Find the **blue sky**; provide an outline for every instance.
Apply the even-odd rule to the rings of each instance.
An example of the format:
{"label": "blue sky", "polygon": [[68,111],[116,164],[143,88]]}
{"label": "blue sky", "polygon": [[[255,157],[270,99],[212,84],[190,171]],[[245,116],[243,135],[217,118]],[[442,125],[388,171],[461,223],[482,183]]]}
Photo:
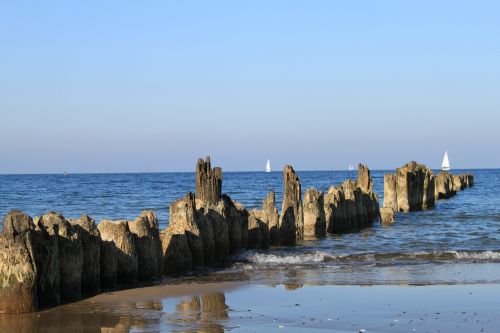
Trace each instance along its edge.
{"label": "blue sky", "polygon": [[101,172],[193,171],[196,158],[211,154],[214,163],[228,170],[261,170],[269,158],[276,170],[289,162],[298,170],[346,169],[349,163],[365,162],[373,169],[393,168],[414,159],[438,168],[445,149],[449,150],[452,167],[500,167],[500,2],[490,1],[285,1],[8,1],[0,3],[0,157],[0,173]]}

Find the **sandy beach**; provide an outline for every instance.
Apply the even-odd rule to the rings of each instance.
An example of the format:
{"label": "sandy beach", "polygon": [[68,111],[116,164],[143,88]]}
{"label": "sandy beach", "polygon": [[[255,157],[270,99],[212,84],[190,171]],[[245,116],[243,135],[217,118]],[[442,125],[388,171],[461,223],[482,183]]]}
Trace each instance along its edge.
{"label": "sandy beach", "polygon": [[193,283],[165,284],[101,294],[81,301],[32,314],[0,317],[0,332],[221,332],[225,331],[240,332],[456,332],[495,332],[500,324],[500,284],[444,285],[413,286],[395,285],[360,286],[338,285],[303,285],[297,284],[277,285],[251,284],[244,282],[222,282],[218,283]]}

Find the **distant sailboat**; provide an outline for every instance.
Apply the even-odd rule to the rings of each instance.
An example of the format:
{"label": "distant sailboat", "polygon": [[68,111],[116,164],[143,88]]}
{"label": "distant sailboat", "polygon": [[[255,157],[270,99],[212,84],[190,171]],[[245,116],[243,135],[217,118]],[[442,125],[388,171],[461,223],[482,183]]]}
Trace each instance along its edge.
{"label": "distant sailboat", "polygon": [[270,161],[269,159],[266,164],[266,166],[265,170],[267,173],[271,172],[271,168]]}
{"label": "distant sailboat", "polygon": [[64,172],[64,176],[67,176],[68,174],[65,170]]}
{"label": "distant sailboat", "polygon": [[348,168],[349,171],[353,171],[354,169],[354,167],[351,163]]}
{"label": "distant sailboat", "polygon": [[444,171],[449,171],[451,169],[450,165],[447,151],[445,151],[445,152],[442,163],[442,168],[440,168]]}

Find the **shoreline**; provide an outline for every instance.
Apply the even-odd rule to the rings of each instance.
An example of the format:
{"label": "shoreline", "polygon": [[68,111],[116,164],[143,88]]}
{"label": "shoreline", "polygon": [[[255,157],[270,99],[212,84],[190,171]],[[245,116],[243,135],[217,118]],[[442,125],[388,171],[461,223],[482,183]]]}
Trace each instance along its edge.
{"label": "shoreline", "polygon": [[406,285],[273,285],[241,281],[237,282],[194,282],[157,285],[104,293],[73,303],[62,305],[32,314],[0,315],[0,331],[11,332],[52,331],[97,332],[149,332],[153,331],[200,332],[222,332],[228,330],[235,332],[276,331],[311,332],[328,330],[334,332],[410,332],[414,331],[435,332],[494,332],[500,323],[500,315],[493,310],[500,306],[500,300],[496,296],[500,290],[500,283],[485,284],[431,285],[420,286]]}

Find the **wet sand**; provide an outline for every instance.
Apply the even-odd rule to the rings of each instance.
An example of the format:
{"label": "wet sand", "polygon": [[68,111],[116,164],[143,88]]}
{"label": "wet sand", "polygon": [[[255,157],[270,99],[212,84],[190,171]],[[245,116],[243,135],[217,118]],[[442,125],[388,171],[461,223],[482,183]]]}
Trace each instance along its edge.
{"label": "wet sand", "polygon": [[313,332],[317,331],[344,332],[442,332],[497,332],[500,325],[500,284],[404,286],[400,285],[355,286],[343,285],[305,285],[298,284],[276,285],[250,284],[246,282],[188,283],[161,285],[102,294],[88,299],[28,315],[0,316],[0,332],[211,332]]}

